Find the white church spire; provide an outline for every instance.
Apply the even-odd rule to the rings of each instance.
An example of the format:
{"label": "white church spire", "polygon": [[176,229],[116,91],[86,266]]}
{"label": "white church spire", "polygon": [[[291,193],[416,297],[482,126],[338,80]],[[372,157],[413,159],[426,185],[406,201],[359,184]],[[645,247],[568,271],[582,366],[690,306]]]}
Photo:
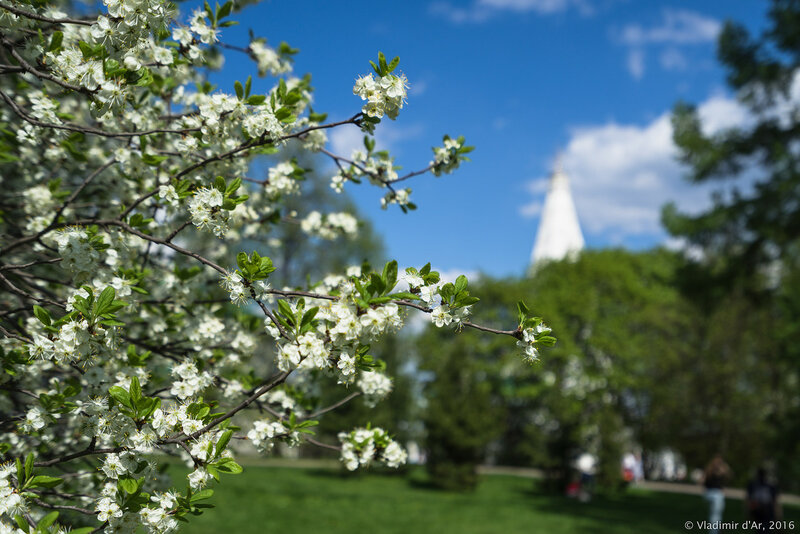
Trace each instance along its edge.
{"label": "white church spire", "polygon": [[578,220],[577,214],[570,190],[568,176],[564,173],[559,156],[556,161],[553,173],[550,178],[547,195],[544,204],[534,247],[531,256],[531,266],[534,267],[544,260],[560,260],[566,257],[574,257],[584,246],[584,240]]}

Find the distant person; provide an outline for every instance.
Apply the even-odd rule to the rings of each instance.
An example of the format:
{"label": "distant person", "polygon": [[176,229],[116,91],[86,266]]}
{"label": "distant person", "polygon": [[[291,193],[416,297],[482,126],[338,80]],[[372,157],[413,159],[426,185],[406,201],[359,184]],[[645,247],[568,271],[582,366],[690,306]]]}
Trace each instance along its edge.
{"label": "distant person", "polygon": [[622,476],[625,483],[632,483],[635,479],[635,475],[636,459],[633,453],[629,453],[624,454],[622,461]]}
{"label": "distant person", "polygon": [[596,471],[596,465],[597,461],[595,457],[588,453],[584,453],[577,459],[576,466],[581,475],[580,476],[580,491],[578,496],[579,502],[587,502],[591,500],[594,488],[594,478]]}
{"label": "distant person", "polygon": [[780,512],[778,498],[778,491],[777,486],[769,481],[766,469],[760,468],[756,472],[756,477],[749,482],[747,486],[747,498],[746,503],[748,514],[750,519],[758,523],[760,530],[768,530],[770,521],[779,520]]}
{"label": "distant person", "polygon": [[[730,467],[725,463],[720,454],[716,454],[709,463],[704,471],[703,484],[705,488],[705,497],[709,502],[709,520],[712,525],[721,521],[725,505],[725,498],[723,490],[725,484],[731,475]],[[717,528],[712,528],[708,531],[714,534],[718,532]]]}

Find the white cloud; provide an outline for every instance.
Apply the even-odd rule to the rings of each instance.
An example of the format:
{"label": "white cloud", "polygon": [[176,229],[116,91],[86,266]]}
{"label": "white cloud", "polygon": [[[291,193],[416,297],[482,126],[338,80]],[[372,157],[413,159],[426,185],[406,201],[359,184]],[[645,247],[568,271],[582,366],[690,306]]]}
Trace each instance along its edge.
{"label": "white cloud", "polygon": [[640,49],[634,49],[629,51],[626,63],[627,68],[632,77],[636,80],[641,80],[645,72],[644,51]]}
{"label": "white cloud", "polygon": [[688,69],[690,63],[679,47],[696,44],[706,44],[715,41],[721,29],[721,23],[717,20],[689,10],[665,9],[662,13],[662,20],[657,26],[645,27],[640,24],[629,24],[616,34],[615,38],[628,47],[626,67],[634,79],[639,80],[644,74],[644,48],[649,47],[663,48],[660,55],[660,64],[663,69],[675,71]]}
{"label": "white cloud", "polygon": [[665,70],[678,71],[685,70],[688,66],[688,60],[681,51],[674,47],[670,47],[662,52],[660,58],[660,64]]}
{"label": "white cloud", "polygon": [[466,7],[460,7],[445,1],[438,1],[431,4],[430,9],[431,13],[442,16],[457,24],[466,23],[478,23],[485,22],[494,16],[504,12],[521,13],[531,12],[541,15],[549,15],[566,11],[571,8],[575,8],[583,15],[588,15],[594,12],[589,0],[473,0],[472,4]]}
{"label": "white cloud", "polygon": [[622,31],[620,37],[623,42],[629,45],[637,46],[649,43],[691,44],[715,41],[722,26],[718,20],[687,10],[681,10],[665,9],[663,13],[663,20],[660,25],[649,28],[645,28],[638,24],[632,24],[625,27]]}
{"label": "white cloud", "polygon": [[428,87],[428,83],[423,80],[419,80],[409,86],[408,92],[410,96],[414,97],[418,97],[422,95],[427,91]]}
{"label": "white cloud", "polygon": [[[573,129],[568,144],[561,155],[563,166],[571,181],[572,192],[583,230],[591,234],[619,238],[661,234],[660,209],[666,202],[673,201],[684,211],[697,212],[709,206],[709,194],[714,186],[689,185],[683,178],[686,171],[677,160],[678,151],[672,140],[672,127],[668,111],[642,126],[613,123],[597,126],[586,126]],[[747,113],[735,100],[722,96],[712,96],[699,106],[698,110],[704,129],[710,132],[745,123],[749,120]],[[546,178],[541,178],[529,184],[529,189],[538,198],[520,208],[520,214],[525,217],[536,216],[541,205]]]}

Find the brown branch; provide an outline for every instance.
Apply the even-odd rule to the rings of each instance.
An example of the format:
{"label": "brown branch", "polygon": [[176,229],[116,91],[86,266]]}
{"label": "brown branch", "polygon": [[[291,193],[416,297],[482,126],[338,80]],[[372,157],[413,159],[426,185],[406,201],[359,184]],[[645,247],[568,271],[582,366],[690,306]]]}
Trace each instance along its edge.
{"label": "brown branch", "polygon": [[62,510],[68,510],[78,512],[87,515],[96,515],[96,512],[83,508],[75,506],[67,505],[55,505],[47,503],[37,498],[33,498],[32,501],[39,506],[49,509]]}
{"label": "brown branch", "polygon": [[195,439],[231,417],[240,411],[246,408],[260,397],[284,382],[293,371],[289,370],[281,373],[273,380],[268,381],[260,387],[250,396],[228,412],[209,423],[197,431],[189,435],[178,436],[174,438],[163,440],[159,442],[164,444],[173,443],[177,443],[191,439]]}
{"label": "brown branch", "polygon": [[26,264],[18,265],[0,265],[0,272],[6,270],[10,270],[25,269],[36,265],[49,264],[56,263],[62,261],[62,258],[55,258],[55,259],[36,261],[30,262]]}
{"label": "brown branch", "polygon": [[128,449],[125,447],[119,447],[99,449],[94,448],[94,438],[89,446],[84,450],[45,461],[38,462],[34,463],[34,466],[39,467],[48,467],[71,460],[91,455],[117,453]]}
{"label": "brown branch", "polygon": [[84,87],[73,85],[63,81],[53,75],[40,71],[28,63],[15,49],[15,44],[7,39],[3,38],[0,42],[11,54],[17,61],[24,70],[41,79],[49,81],[69,90],[85,94],[92,95],[94,92]]}
{"label": "brown branch", "polygon": [[113,138],[123,137],[121,138],[135,137],[160,133],[167,134],[172,134],[185,135],[192,132],[200,131],[200,128],[189,128],[177,130],[165,129],[154,129],[142,131],[128,132],[108,132],[104,130],[88,126],[69,123],[56,124],[43,122],[28,114],[20,107],[6,94],[0,91],[0,96],[12,109],[19,117],[35,126],[45,128],[71,131]]}
{"label": "brown branch", "polygon": [[197,169],[214,162],[224,160],[249,149],[279,142],[294,138],[300,137],[314,130],[328,129],[348,124],[358,124],[362,113],[358,113],[351,118],[338,122],[315,126],[311,126],[301,131],[274,139],[270,138],[262,137],[248,141],[227,152],[207,158],[186,168],[175,175],[175,178],[179,178]]}
{"label": "brown branch", "polygon": [[354,392],[337,402],[325,408],[319,410],[305,417],[301,418],[301,420],[312,419],[316,418],[324,414],[334,410],[342,406],[351,400],[361,395],[361,392]]}
{"label": "brown branch", "polygon": [[319,441],[309,437],[306,437],[305,440],[306,441],[316,446],[332,450],[341,451],[341,447],[328,444]]}
{"label": "brown branch", "polygon": [[24,17],[29,19],[36,20],[53,24],[72,24],[88,26],[92,26],[94,22],[86,20],[74,19],[68,18],[56,19],[44,16],[14,7],[3,2],[0,2],[0,8],[4,9],[16,15]]}

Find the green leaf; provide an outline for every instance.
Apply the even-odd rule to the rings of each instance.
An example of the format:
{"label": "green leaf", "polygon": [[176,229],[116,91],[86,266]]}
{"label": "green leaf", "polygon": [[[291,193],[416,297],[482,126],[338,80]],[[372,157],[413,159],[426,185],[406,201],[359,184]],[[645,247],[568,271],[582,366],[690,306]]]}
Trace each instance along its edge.
{"label": "green leaf", "polygon": [[136,493],[139,487],[137,482],[135,479],[128,477],[124,477],[119,479],[118,483],[118,487],[127,493],[132,494]]}
{"label": "green leaf", "polygon": [[454,287],[456,295],[462,291],[467,288],[468,283],[467,278],[463,275],[459,275],[456,280]]}
{"label": "green leaf", "polygon": [[57,486],[63,482],[62,478],[55,477],[44,475],[36,475],[26,483],[26,487],[32,488],[37,487],[52,488]]}
{"label": "green leaf", "polygon": [[260,105],[264,104],[266,100],[266,96],[264,95],[252,95],[247,98],[246,103],[250,105]]}
{"label": "green leaf", "polygon": [[22,515],[18,514],[14,516],[15,521],[21,530],[22,530],[27,533],[28,532],[30,527],[27,521]]}
{"label": "green leaf", "polygon": [[130,400],[132,404],[138,403],[142,398],[142,394],[141,387],[139,382],[138,377],[134,376],[131,380],[129,388]]}
{"label": "green leaf", "polygon": [[27,455],[25,462],[24,468],[25,472],[25,479],[27,480],[31,475],[33,468],[34,459],[34,455],[32,452]]}
{"label": "green leaf", "polygon": [[369,62],[377,75],[380,76],[381,76],[381,72],[377,65],[372,61],[370,60]]}
{"label": "green leaf", "polygon": [[55,51],[61,48],[63,40],[63,32],[57,31],[53,33],[48,49],[48,51]]}
{"label": "green leaf", "polygon": [[399,62],[399,57],[397,56],[388,64],[387,74],[390,73],[398,66]]}
{"label": "green leaf", "polygon": [[416,300],[420,300],[420,297],[412,293],[408,292],[397,292],[399,293],[394,293],[387,295],[388,298],[393,299]]}
{"label": "green leaf", "polygon": [[380,76],[383,76],[388,73],[388,64],[387,66],[386,58],[383,52],[379,52],[378,58],[379,57]]}
{"label": "green leaf", "polygon": [[44,532],[55,522],[59,515],[59,511],[54,511],[41,518],[37,524],[37,530]]}
{"label": "green leaf", "polygon": [[318,312],[320,308],[314,307],[306,311],[302,317],[300,325],[301,327],[311,323]]}
{"label": "green leaf", "polygon": [[15,464],[17,476],[18,484],[23,484],[26,478],[22,462],[18,456],[15,460]]}
{"label": "green leaf", "polygon": [[130,397],[129,392],[121,387],[117,386],[113,386],[109,388],[109,394],[115,401],[124,406],[128,407],[133,408]]}
{"label": "green leaf", "polygon": [[214,492],[212,489],[204,489],[192,495],[189,502],[195,502],[213,497]]}
{"label": "green leaf", "polygon": [[237,79],[234,84],[235,91],[238,99],[243,101],[244,97],[244,88],[242,84]]}
{"label": "green leaf", "polygon": [[295,317],[293,312],[289,304],[284,301],[286,300],[279,299],[278,302],[279,310],[284,317],[293,325],[295,324]]}
{"label": "green leaf", "polygon": [[225,449],[231,438],[233,434],[233,430],[226,430],[222,435],[218,441],[216,445],[215,452],[215,457],[220,455]]}
{"label": "green leaf", "polygon": [[252,76],[249,75],[245,83],[245,97],[249,97],[250,96],[252,81]]}
{"label": "green leaf", "polygon": [[94,315],[97,316],[101,315],[107,311],[111,306],[115,298],[115,290],[112,286],[107,286],[101,293],[94,305]]}
{"label": "green leaf", "polygon": [[159,156],[151,154],[142,154],[142,162],[150,166],[158,166],[162,162],[169,158],[166,156]]}
{"label": "green leaf", "polygon": [[46,326],[50,326],[51,322],[51,318],[49,312],[40,306],[34,304],[33,310],[36,317]]}
{"label": "green leaf", "polygon": [[535,341],[543,346],[550,347],[554,346],[557,340],[555,337],[549,336],[542,336]]}
{"label": "green leaf", "polygon": [[385,265],[382,276],[386,284],[386,288],[385,291],[391,291],[396,284],[397,280],[398,269],[398,265],[396,260],[392,260]]}
{"label": "green leaf", "polygon": [[239,252],[236,257],[238,266],[241,271],[245,272],[248,264],[248,259],[247,254],[243,252]]}
{"label": "green leaf", "polygon": [[217,15],[217,20],[224,18],[230,14],[232,10],[233,6],[233,1],[229,0],[218,10]]}
{"label": "green leaf", "polygon": [[223,458],[225,459],[220,460],[214,464],[219,471],[231,474],[239,474],[243,472],[242,467],[232,459],[228,458]]}
{"label": "green leaf", "polygon": [[226,189],[226,184],[225,180],[222,176],[218,176],[215,178],[214,187],[217,189],[221,192],[224,193]]}

